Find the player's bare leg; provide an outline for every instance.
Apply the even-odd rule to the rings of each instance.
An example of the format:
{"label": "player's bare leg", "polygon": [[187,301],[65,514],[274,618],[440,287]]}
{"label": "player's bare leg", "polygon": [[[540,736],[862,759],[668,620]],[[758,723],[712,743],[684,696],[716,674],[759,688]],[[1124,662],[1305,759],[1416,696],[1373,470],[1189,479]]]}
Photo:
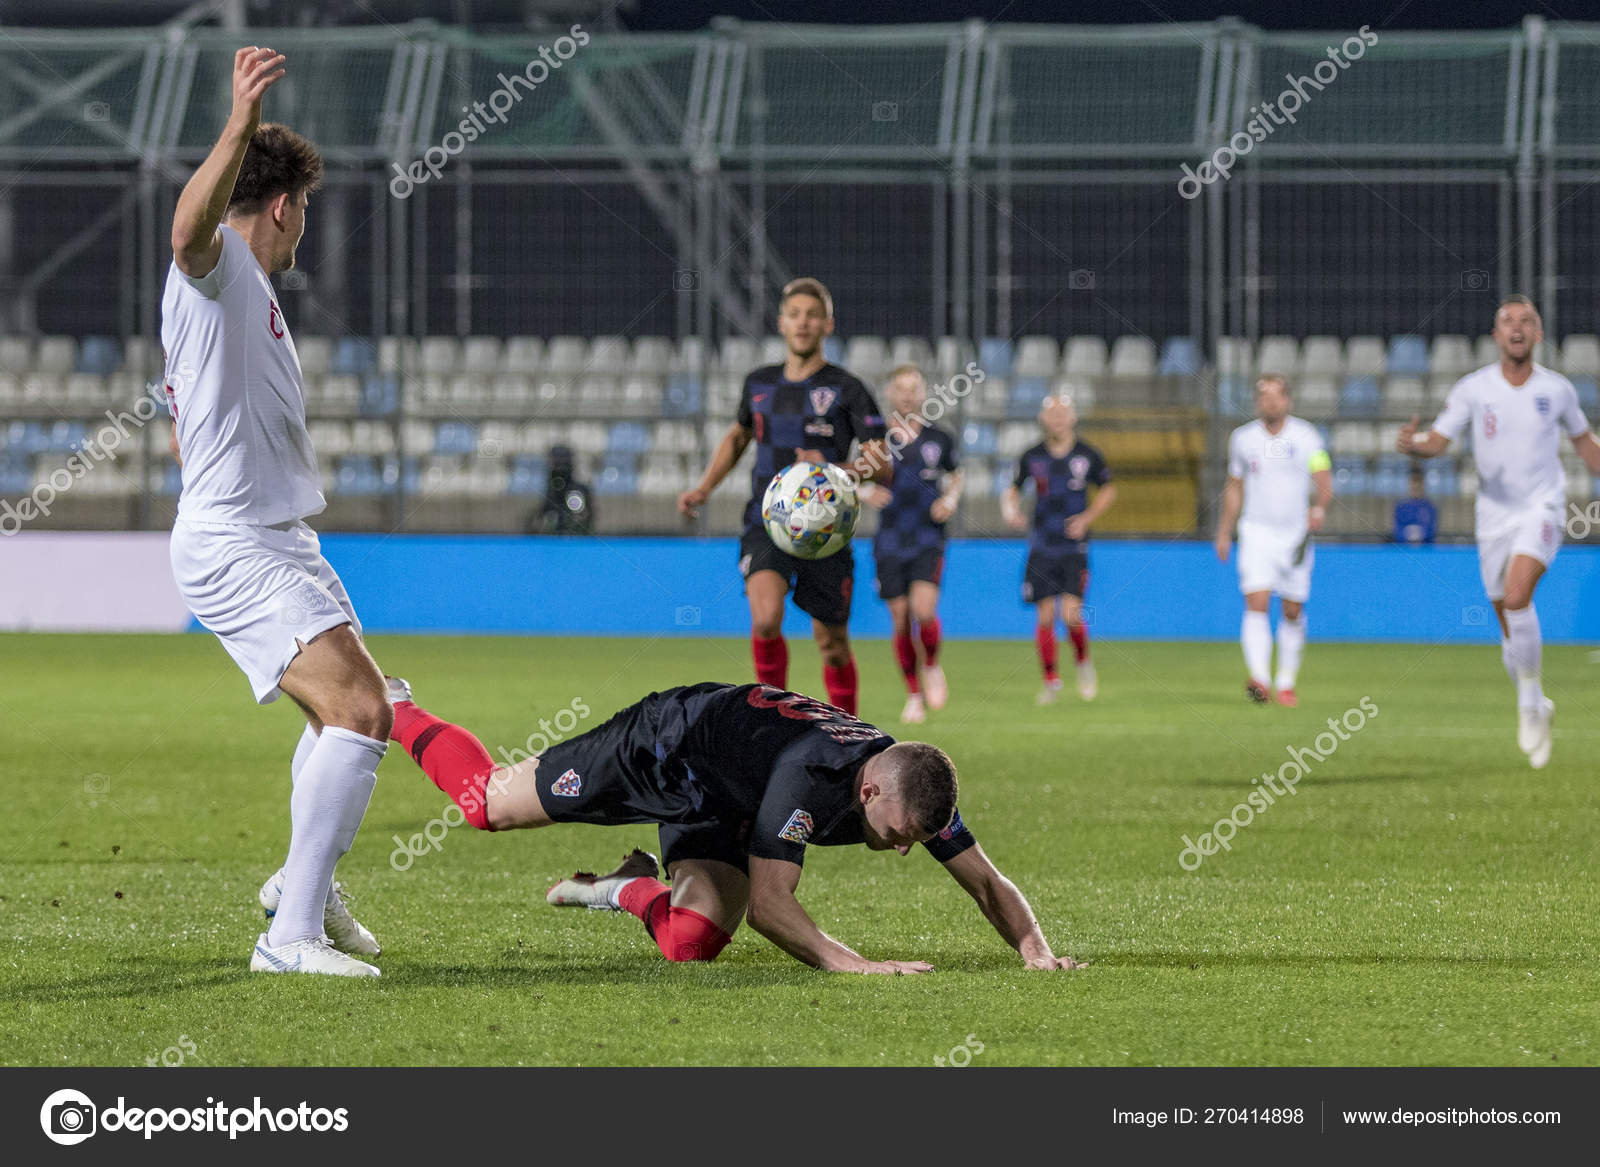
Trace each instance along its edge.
{"label": "player's bare leg", "polygon": [[847,624],[829,625],[813,619],[813,635],[822,659],[824,683],[829,703],[853,715],[858,711],[858,675],[849,640]]}
{"label": "player's bare leg", "polygon": [[1270,591],[1257,591],[1245,595],[1246,605],[1241,627],[1241,644],[1247,669],[1246,695],[1255,703],[1265,703],[1268,699],[1268,684],[1271,673],[1272,636],[1268,611],[1271,595]]}
{"label": "player's bare leg", "polygon": [[393,715],[384,678],[350,624],[328,630],[304,645],[280,680],[280,688],[308,712],[308,723],[321,726],[316,742],[304,760],[291,797],[291,841],[278,904],[270,929],[258,940],[251,967],[260,971],[317,971],[348,975],[377,976],[377,969],[334,950],[324,935],[324,912],[332,891],[334,868],[352,844],[375,786],[377,765],[385,753]]}
{"label": "player's bare leg", "polygon": [[1503,599],[1494,603],[1505,637],[1503,655],[1517,685],[1519,717],[1518,744],[1536,770],[1547,765],[1552,751],[1552,727],[1554,704],[1543,692],[1541,682],[1542,636],[1532,599],[1546,566],[1527,554],[1513,557],[1506,571]]}
{"label": "player's bare leg", "polygon": [[1281,617],[1277,632],[1278,662],[1275,682],[1276,698],[1280,705],[1293,708],[1298,704],[1295,686],[1306,640],[1306,628],[1303,603],[1283,598]]}
{"label": "player's bare leg", "polygon": [[1089,655],[1087,626],[1084,620],[1082,602],[1079,597],[1068,594],[1061,597],[1062,613],[1062,622],[1067,629],[1074,648],[1077,686],[1080,697],[1086,701],[1092,700],[1097,692],[1097,676]]}
{"label": "player's bare leg", "polygon": [[752,653],[757,681],[781,689],[787,689],[788,653],[782,630],[785,603],[788,592],[788,581],[780,572],[764,570],[754,572],[746,579],[746,592],[751,614]]}
{"label": "player's bare leg", "polygon": [[1059,607],[1057,596],[1050,596],[1039,601],[1036,606],[1037,618],[1035,638],[1043,676],[1043,685],[1036,701],[1040,706],[1054,703],[1062,686],[1057,667],[1057,652],[1055,628]]}
{"label": "player's bare leg", "polygon": [[910,600],[906,595],[886,600],[891,615],[893,648],[908,694],[901,716],[902,724],[918,724],[924,722],[926,717],[925,707],[919,675],[919,663],[912,633]]}
{"label": "player's bare leg", "polygon": [[941,710],[948,700],[948,684],[942,667],[938,662],[942,631],[937,612],[940,590],[937,584],[923,580],[913,580],[910,585],[909,599],[911,616],[916,625],[922,648],[922,664],[921,687],[928,707],[934,710]]}

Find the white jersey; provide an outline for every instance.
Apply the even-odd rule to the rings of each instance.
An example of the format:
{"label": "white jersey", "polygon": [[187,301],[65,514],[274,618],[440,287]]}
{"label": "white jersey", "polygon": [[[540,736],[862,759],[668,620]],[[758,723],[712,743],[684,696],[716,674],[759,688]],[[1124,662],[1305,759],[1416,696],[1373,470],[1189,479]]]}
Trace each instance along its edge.
{"label": "white jersey", "polygon": [[1259,418],[1235,429],[1228,440],[1228,475],[1241,480],[1245,491],[1240,523],[1272,528],[1296,540],[1307,530],[1313,471],[1328,469],[1329,463],[1322,436],[1314,426],[1298,417],[1288,416],[1276,434],[1271,434]]}
{"label": "white jersey", "polygon": [[317,464],[306,427],[304,386],[297,353],[268,278],[240,234],[226,224],[219,229],[223,247],[215,269],[198,280],[170,266],[162,302],[162,340],[166,361],[166,387],[183,465],[178,517],[192,522],[274,525],[321,512],[325,506]]}
{"label": "white jersey", "polygon": [[1469,429],[1479,482],[1475,516],[1480,531],[1502,527],[1532,509],[1553,507],[1559,511],[1565,507],[1565,474],[1559,457],[1561,431],[1575,438],[1589,430],[1573,385],[1565,377],[1537,364],[1523,386],[1511,386],[1495,363],[1462,377],[1453,387],[1432,430],[1455,442]]}

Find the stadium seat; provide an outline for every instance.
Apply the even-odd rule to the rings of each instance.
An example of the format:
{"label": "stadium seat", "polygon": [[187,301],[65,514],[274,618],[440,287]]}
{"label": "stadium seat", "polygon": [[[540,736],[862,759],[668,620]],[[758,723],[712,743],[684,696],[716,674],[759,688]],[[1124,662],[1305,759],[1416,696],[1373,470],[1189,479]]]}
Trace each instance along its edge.
{"label": "stadium seat", "polygon": [[[21,396],[20,384],[15,375],[8,372],[0,371],[0,408],[8,407],[20,402]],[[0,432],[0,448],[4,447],[3,432]]]}
{"label": "stadium seat", "polygon": [[37,371],[54,374],[64,375],[71,373],[76,366],[77,356],[77,340],[72,336],[47,336],[40,339],[34,358],[34,367]]}
{"label": "stadium seat", "polygon": [[1386,358],[1386,371],[1391,376],[1397,375],[1422,376],[1429,372],[1429,359],[1427,346],[1421,337],[1410,335],[1401,335],[1391,338]]}
{"label": "stadium seat", "polygon": [[1042,401],[1050,392],[1050,383],[1041,377],[1020,377],[1010,385],[1007,407],[1007,416],[1015,418],[1025,418],[1034,417],[1038,412]]}
{"label": "stadium seat", "polygon": [[1391,376],[1385,379],[1382,396],[1382,408],[1384,413],[1392,415],[1407,415],[1424,410],[1426,406],[1425,383],[1420,376]]}
{"label": "stadium seat", "polygon": [[339,339],[334,347],[333,356],[329,366],[330,371],[335,374],[360,375],[374,370],[377,364],[376,353],[370,341],[363,337],[346,336]]}
{"label": "stadium seat", "polygon": [[1058,396],[1065,396],[1072,401],[1080,418],[1088,417],[1094,412],[1096,403],[1096,390],[1093,382],[1085,377],[1063,377],[1056,382],[1053,391]]}
{"label": "stadium seat", "polygon": [[382,475],[375,461],[371,457],[357,455],[340,457],[337,462],[335,490],[339,494],[349,496],[367,496],[381,493],[383,488]]}
{"label": "stadium seat", "polygon": [[505,372],[527,375],[533,375],[540,371],[544,355],[544,343],[541,338],[532,336],[515,336],[507,339],[503,348],[500,369]]}
{"label": "stadium seat", "polygon": [[566,429],[563,443],[571,447],[577,454],[599,456],[604,452],[608,438],[607,428],[603,423],[594,421],[572,422]]}
{"label": "stadium seat", "polygon": [[1295,338],[1283,336],[1270,336],[1262,339],[1258,348],[1256,369],[1246,372],[1277,373],[1293,378],[1297,377],[1302,369],[1300,342]]}
{"label": "stadium seat", "polygon": [[990,480],[992,487],[992,493],[997,496],[1001,495],[1013,485],[1013,480],[1017,466],[998,463],[993,465],[990,474]]}
{"label": "stadium seat", "polygon": [[1573,383],[1576,390],[1580,406],[1584,412],[1592,418],[1600,411],[1600,386],[1593,377],[1573,378]]}
{"label": "stadium seat", "polygon": [[47,433],[48,444],[45,449],[50,452],[68,453],[74,451],[83,444],[87,437],[87,427],[83,422],[75,421],[58,420],[50,424]]}
{"label": "stadium seat", "polygon": [[1375,417],[1380,411],[1381,396],[1377,379],[1373,376],[1352,376],[1346,380],[1339,399],[1338,414],[1342,417]]}
{"label": "stadium seat", "polygon": [[1190,337],[1169,337],[1163,344],[1157,370],[1162,376],[1197,376],[1203,372],[1204,364],[1197,343]]}
{"label": "stadium seat", "polygon": [[1354,336],[1345,341],[1343,370],[1348,377],[1375,377],[1384,373],[1387,351],[1381,339],[1375,336]]}
{"label": "stadium seat", "polygon": [[[1218,409],[1224,416],[1237,419],[1252,415],[1254,408],[1252,383],[1246,375],[1226,374],[1219,378],[1217,389],[1218,395]],[[1297,409],[1301,404],[1297,396],[1296,403]]]}
{"label": "stadium seat", "polygon": [[1296,412],[1308,418],[1323,419],[1333,417],[1338,410],[1339,393],[1337,380],[1331,376],[1307,374],[1293,384],[1293,399]]}
{"label": "stadium seat", "polygon": [[350,447],[352,452],[362,454],[382,455],[394,452],[396,442],[394,428],[390,423],[370,420],[356,420],[350,424]]}
{"label": "stadium seat", "polygon": [[548,486],[548,464],[544,458],[526,454],[517,457],[514,461],[507,489],[509,494],[521,496],[543,496]]}
{"label": "stadium seat", "polygon": [[75,371],[88,374],[108,375],[120,370],[122,360],[120,344],[115,338],[104,336],[88,336],[83,338],[78,350]]}
{"label": "stadium seat", "polygon": [[1156,349],[1153,341],[1146,337],[1138,336],[1123,336],[1117,338],[1111,348],[1108,371],[1113,378],[1150,378],[1156,371]]}
{"label": "stadium seat", "polygon": [[1040,440],[1040,432],[1037,424],[1019,423],[1014,422],[999,426],[997,439],[991,452],[1003,459],[1015,460],[1026,450]]}
{"label": "stadium seat", "polygon": [[1427,384],[1427,409],[1432,412],[1436,412],[1443,407],[1450,391],[1458,379],[1458,375],[1440,375],[1436,373],[1429,376]]}
{"label": "stadium seat", "polygon": [[[781,364],[786,360],[788,350],[786,341],[779,336],[766,336],[761,341],[757,351],[757,359],[755,363],[762,366]],[[736,370],[741,376],[749,372],[749,368]]]}
{"label": "stadium seat", "polygon": [[844,352],[842,339],[834,335],[823,338],[823,355],[825,360],[835,365],[842,364]]}
{"label": "stadium seat", "polygon": [[27,493],[32,487],[32,474],[29,460],[15,455],[0,456],[0,495],[19,495]]}
{"label": "stadium seat", "polygon": [[0,371],[20,374],[29,371],[33,368],[33,358],[34,344],[31,338],[16,336],[0,336]]}
{"label": "stadium seat", "polygon": [[64,395],[65,378],[61,374],[52,372],[32,371],[23,375],[21,379],[21,395],[24,402],[43,406],[57,404]]}
{"label": "stadium seat", "polygon": [[1500,356],[1498,348],[1492,336],[1487,335],[1477,338],[1474,349],[1473,368],[1480,368],[1490,364],[1495,364],[1499,362]]}
{"label": "stadium seat", "polygon": [[[499,373],[490,378],[490,400],[497,409],[524,412],[532,408],[534,397],[533,380],[528,376],[509,373]],[[480,372],[469,375],[480,384],[490,374]]]}
{"label": "stadium seat", "polygon": [[1454,334],[1442,334],[1435,337],[1431,343],[1428,360],[1428,370],[1435,375],[1449,376],[1452,380],[1474,369],[1471,341],[1466,336]]}
{"label": "stadium seat", "polygon": [[1074,336],[1068,341],[1063,355],[1062,370],[1066,374],[1085,377],[1098,377],[1104,375],[1107,366],[1108,352],[1106,342],[1100,336]]}
{"label": "stadium seat", "polygon": [[655,451],[679,455],[693,455],[697,454],[696,438],[694,428],[691,423],[675,421],[657,421],[654,426],[650,441],[650,448]]}
{"label": "stadium seat", "polygon": [[155,340],[142,336],[125,337],[122,346],[123,358],[122,369],[144,377],[158,376],[164,362],[161,347]]}
{"label": "stadium seat", "polygon": [[1367,423],[1353,422],[1338,422],[1331,427],[1331,451],[1334,456],[1348,459],[1369,457],[1378,453],[1377,427]]}
{"label": "stadium seat", "polygon": [[671,362],[671,371],[676,372],[685,372],[702,376],[711,371],[712,357],[703,339],[698,336],[686,336],[679,341]]}
{"label": "stadium seat", "polygon": [[461,341],[457,338],[448,336],[431,336],[424,339],[417,348],[417,369],[406,369],[407,374],[419,370],[424,373],[452,374],[463,370],[463,357]]}
{"label": "stadium seat", "polygon": [[1337,377],[1344,373],[1344,345],[1335,337],[1318,335],[1305,338],[1301,347],[1301,372],[1303,376],[1315,375]]}
{"label": "stadium seat", "polygon": [[461,341],[461,371],[491,377],[500,370],[503,357],[502,344],[498,337],[488,336],[472,336]]}
{"label": "stadium seat", "polygon": [[1056,373],[1061,360],[1060,349],[1053,337],[1030,334],[1020,339],[1016,348],[1013,372],[1018,377],[1052,378]]}
{"label": "stadium seat", "polygon": [[980,343],[976,360],[978,365],[989,378],[1002,379],[1009,379],[1012,372],[1014,353],[1012,342],[1008,338],[996,337],[986,337]]}
{"label": "stadium seat", "polygon": [[108,378],[102,374],[78,372],[68,377],[65,386],[64,401],[71,405],[97,407],[106,403]]}
{"label": "stadium seat", "polygon": [[1390,496],[1401,496],[1407,493],[1409,486],[1408,479],[1411,461],[1408,457],[1396,453],[1381,456],[1378,460],[1376,472],[1371,485],[1373,493]]}
{"label": "stadium seat", "polygon": [[399,382],[397,376],[390,374],[370,374],[362,379],[360,403],[360,412],[363,417],[381,417],[393,415],[399,409]]}
{"label": "stadium seat", "polygon": [[597,495],[615,496],[636,494],[638,490],[638,477],[637,466],[632,458],[608,458],[597,475],[594,489]]}
{"label": "stadium seat", "polygon": [[672,375],[668,382],[663,400],[663,412],[665,416],[674,417],[690,416],[699,412],[701,408],[702,394],[701,382],[696,378],[681,373]]}
{"label": "stadium seat", "polygon": [[646,452],[650,446],[650,435],[648,429],[640,422],[621,422],[610,425],[607,442],[607,455],[638,455]]}
{"label": "stadium seat", "polygon": [[892,366],[889,361],[887,344],[881,336],[864,334],[850,338],[845,347],[843,365],[850,371],[872,386],[877,386],[886,378]]}
{"label": "stadium seat", "polygon": [[967,342],[954,337],[942,336],[931,350],[927,341],[920,337],[899,336],[891,342],[891,364],[912,363],[930,371],[936,380],[947,381],[956,373],[965,373],[967,367],[974,359],[973,349]]}
{"label": "stadium seat", "polygon": [[1455,459],[1451,457],[1441,457],[1427,460],[1424,464],[1424,474],[1425,492],[1431,496],[1446,498],[1455,497],[1458,493],[1458,478]]}
{"label": "stadium seat", "polygon": [[477,426],[470,422],[458,421],[443,421],[438,424],[435,430],[433,452],[439,455],[458,455],[475,454],[477,450]]}
{"label": "stadium seat", "polygon": [[588,343],[584,338],[576,336],[558,336],[551,339],[545,351],[542,372],[557,376],[577,374],[584,370],[588,354]]}
{"label": "stadium seat", "polygon": [[673,368],[674,353],[671,339],[659,336],[641,336],[634,340],[627,368],[628,372],[637,375],[665,378]]}
{"label": "stadium seat", "polygon": [[420,370],[420,346],[414,338],[406,337],[387,336],[379,339],[376,348],[376,368],[380,373],[416,376]]}
{"label": "stadium seat", "polygon": [[1591,378],[1600,378],[1600,338],[1593,334],[1574,334],[1567,337],[1562,347],[1560,361],[1560,369],[1567,377],[1575,379],[1580,376]]}
{"label": "stadium seat", "polygon": [[754,338],[732,336],[724,338],[719,355],[718,368],[725,373],[741,377],[759,365],[759,344]]}
{"label": "stadium seat", "polygon": [[1337,495],[1359,495],[1369,493],[1370,477],[1365,459],[1335,458],[1333,466],[1334,486]]}
{"label": "stadium seat", "polygon": [[997,450],[997,431],[995,426],[983,423],[969,423],[963,427],[961,438],[961,449],[963,454],[981,457],[992,456]]}
{"label": "stadium seat", "polygon": [[620,377],[628,370],[630,357],[628,342],[622,336],[596,336],[590,343],[583,366],[585,372]]}
{"label": "stadium seat", "polygon": [[622,412],[634,416],[656,416],[662,412],[663,398],[663,384],[658,376],[630,375],[622,381],[618,398]]}
{"label": "stadium seat", "polygon": [[477,456],[485,458],[510,458],[519,451],[521,439],[520,426],[513,420],[486,420],[479,423],[478,430]]}
{"label": "stadium seat", "polygon": [[1235,337],[1219,337],[1216,343],[1216,370],[1219,376],[1234,376],[1247,377],[1254,372],[1254,355],[1249,341]]}

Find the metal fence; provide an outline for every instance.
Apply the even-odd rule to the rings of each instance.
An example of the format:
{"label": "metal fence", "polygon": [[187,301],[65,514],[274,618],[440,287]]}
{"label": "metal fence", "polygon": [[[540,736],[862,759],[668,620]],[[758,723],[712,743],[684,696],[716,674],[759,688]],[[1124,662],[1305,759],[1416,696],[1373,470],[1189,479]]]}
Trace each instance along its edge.
{"label": "metal fence", "polygon": [[[1600,27],[1529,20],[1506,32],[1272,34],[1237,22],[1128,28],[961,25],[838,28],[720,23],[705,34],[482,36],[424,22],[397,28],[251,30],[290,59],[266,112],[314,138],[329,166],[296,271],[280,279],[280,295],[296,338],[329,337],[307,369],[336,525],[517,531],[541,506],[548,445],[572,444],[606,530],[680,530],[670,497],[697,475],[791,275],[817,274],[833,287],[842,341],[870,381],[895,353],[922,356],[937,377],[987,358],[988,379],[957,411],[974,485],[964,533],[997,531],[994,498],[1042,393],[1065,386],[1084,402],[1084,432],[1130,465],[1128,501],[1110,515],[1125,530],[1205,530],[1221,480],[1220,444],[1247,404],[1240,388],[1273,338],[1292,338],[1304,378],[1336,386],[1306,410],[1326,423],[1343,470],[1338,525],[1349,535],[1383,534],[1401,468],[1381,454],[1393,423],[1435,403],[1447,365],[1365,367],[1357,341],[1482,336],[1499,292],[1533,290],[1552,338],[1580,338],[1549,358],[1586,353],[1600,287],[1593,187],[1600,167]],[[158,312],[173,202],[226,118],[233,35],[180,25],[126,32],[8,30],[0,42],[0,334],[80,338],[74,353],[31,340],[0,351],[0,496],[17,499],[59,467],[78,431],[159,374]],[[159,421],[120,449],[104,485],[64,493],[42,524],[151,527],[170,520],[175,486]],[[1469,477],[1452,471],[1434,479],[1448,534],[1470,528]],[[742,500],[732,483],[701,529],[729,530]],[[1600,376],[1574,356],[1574,379]]]}

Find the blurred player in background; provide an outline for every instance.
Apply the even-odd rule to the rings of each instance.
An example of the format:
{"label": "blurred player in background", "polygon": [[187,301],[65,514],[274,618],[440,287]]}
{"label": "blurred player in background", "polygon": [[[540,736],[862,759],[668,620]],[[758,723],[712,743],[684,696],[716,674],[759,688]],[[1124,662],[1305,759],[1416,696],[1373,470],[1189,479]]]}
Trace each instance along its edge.
{"label": "blurred player in background", "polygon": [[739,562],[752,617],[752,650],[757,680],[787,689],[788,651],[782,632],[785,599],[792,587],[796,605],[813,619],[813,634],[822,657],[825,688],[831,703],[853,714],[858,706],[858,676],[848,636],[854,569],[853,547],[847,546],[823,560],[803,560],[780,550],[767,535],[760,516],[764,491],[774,475],[798,461],[844,464],[855,441],[862,445],[853,469],[860,479],[889,483],[894,469],[884,445],[885,421],[869,389],[851,373],[824,360],[823,342],[834,330],[833,302],[827,288],[818,280],[800,277],[783,288],[777,326],[789,349],[784,364],[759,367],[746,377],[737,418],[722,439],[698,485],[679,496],[679,513],[693,518],[753,441],[757,450],[751,474],[752,496],[745,510]]}
{"label": "blurred player in background", "polygon": [[1542,635],[1533,602],[1536,587],[1560,547],[1565,519],[1566,481],[1560,458],[1560,435],[1565,432],[1590,472],[1600,476],[1600,444],[1594,439],[1572,384],[1563,376],[1535,363],[1533,357],[1543,338],[1541,318],[1531,299],[1510,295],[1497,308],[1493,332],[1502,360],[1462,377],[1451,390],[1443,410],[1427,434],[1417,434],[1417,417],[1403,427],[1396,445],[1401,452],[1426,457],[1438,456],[1469,431],[1479,481],[1475,518],[1482,581],[1502,628],[1502,660],[1518,691],[1518,744],[1536,770],[1548,764],[1551,754],[1554,703],[1543,694],[1541,682]]}
{"label": "blurred player in background", "polygon": [[656,858],[636,850],[606,877],[580,873],[551,887],[545,899],[553,905],[625,911],[639,918],[667,961],[713,961],[743,921],[800,962],[825,971],[892,974],[930,971],[921,961],[870,960],[820,930],[795,896],[808,846],[861,845],[906,856],[918,843],[942,864],[1029,969],[1074,969],[1078,962],[1054,955],[1022,893],[991,863],[958,812],[956,767],[942,750],[926,743],[901,742],[831,705],[767,686],[706,682],[652,693],[599,726],[510,767],[496,767],[477,737],[406,700],[395,702],[394,736],[475,828],[492,831],[544,827],[555,823],[658,824],[662,852],[673,886],[661,884]]}
{"label": "blurred player in background", "polygon": [[[1002,516],[1016,530],[1028,526],[1020,506],[1021,488],[1031,480],[1036,495],[1022,594],[1024,602],[1037,606],[1036,642],[1044,679],[1038,702],[1049,705],[1060,691],[1055,630],[1057,619],[1065,625],[1075,650],[1078,693],[1083,700],[1092,700],[1097,693],[1097,677],[1090,658],[1088,632],[1081,605],[1090,578],[1087,551],[1090,528],[1114,502],[1117,494],[1110,470],[1098,449],[1076,437],[1077,414],[1071,398],[1064,394],[1044,398],[1039,417],[1045,440],[1023,453],[1011,486],[1001,495]],[[1097,487],[1091,500],[1088,488]]]}
{"label": "blurred player in background", "polygon": [[[1268,373],[1255,382],[1257,419],[1234,430],[1229,439],[1227,480],[1215,543],[1217,558],[1227,563],[1237,523],[1239,544],[1238,573],[1245,604],[1240,638],[1247,670],[1246,695],[1259,704],[1269,699],[1273,643],[1268,609],[1273,592],[1281,598],[1282,612],[1278,630],[1277,701],[1288,708],[1297,705],[1295,686],[1306,640],[1305,604],[1309,597],[1314,555],[1310,536],[1322,528],[1332,495],[1330,460],[1318,429],[1290,413],[1292,399],[1284,377]],[[1308,501],[1314,485],[1317,496],[1315,506]]]}
{"label": "blurred player in background", "polygon": [[195,618],[216,635],[249,679],[257,702],[267,704],[285,692],[300,706],[308,721],[292,760],[291,831],[287,861],[259,892],[272,924],[256,943],[250,966],[254,971],[376,976],[379,969],[353,956],[380,952],[372,934],[353,919],[333,878],[336,864],[350,848],[367,808],[391,728],[392,710],[385,679],[362,643],[360,626],[341,581],[322,556],[316,533],[302,520],[325,509],[319,473],[306,425],[304,385],[295,347],[267,277],[293,268],[306,217],[308,194],[320,185],[323,163],[313,144],[284,126],[260,123],[262,94],[285,74],[283,55],[253,47],[238,50],[233,66],[231,117],[215,147],[184,188],[176,206],[170,241],[175,255],[162,298],[162,326],[175,455],[182,468],[182,488],[170,546],[177,587]]}
{"label": "blurred player in background", "polygon": [[[891,489],[864,483],[861,500],[881,511],[874,547],[879,594],[891,610],[895,654],[909,693],[901,722],[923,723],[926,708],[943,709],[949,693],[945,674],[938,662],[941,632],[937,611],[946,540],[945,526],[959,503],[962,482],[953,435],[923,417],[928,388],[922,372],[913,365],[901,365],[891,373],[885,392],[892,423],[886,443],[899,460]],[[918,640],[922,650],[919,665]]]}

